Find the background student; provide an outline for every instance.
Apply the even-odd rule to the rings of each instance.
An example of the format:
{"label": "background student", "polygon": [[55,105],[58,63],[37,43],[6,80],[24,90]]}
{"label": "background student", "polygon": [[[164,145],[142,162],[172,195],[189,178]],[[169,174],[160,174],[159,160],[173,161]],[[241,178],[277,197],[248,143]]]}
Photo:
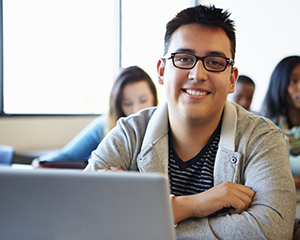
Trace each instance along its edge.
{"label": "background student", "polygon": [[273,71],[270,80],[269,85],[262,107],[262,114],[273,121],[283,132],[289,141],[290,153],[290,165],[293,176],[300,176],[300,56],[288,56],[279,62]]}
{"label": "background student", "polygon": [[238,79],[237,80],[234,93],[232,95],[232,101],[238,104],[247,110],[250,111],[250,108],[255,89],[255,84],[253,80],[249,77],[245,75],[239,75]]}
{"label": "background student", "polygon": [[64,147],[57,151],[41,156],[37,159],[33,159],[33,166],[38,167],[38,161],[82,161],[87,160],[107,133],[115,126],[117,121],[120,117],[124,117],[137,112],[142,109],[158,105],[158,101],[156,88],[151,78],[144,70],[137,66],[132,66],[122,70],[114,83],[110,94],[108,114],[101,115],[93,121],[87,126]]}
{"label": "background student", "polygon": [[295,187],[289,167],[286,142],[283,134],[270,120],[253,115],[238,105],[227,101],[227,94],[233,92],[238,74],[238,69],[234,67],[235,49],[235,32],[233,22],[229,17],[229,13],[213,6],[199,5],[179,12],[167,25],[165,37],[165,54],[157,63],[158,82],[164,86],[167,102],[156,108],[149,108],[129,117],[120,119],[115,127],[110,132],[94,152],[85,171],[124,171],[158,172],[169,178],[171,198],[178,240],[185,239],[292,239],[296,205],[295,198]]}

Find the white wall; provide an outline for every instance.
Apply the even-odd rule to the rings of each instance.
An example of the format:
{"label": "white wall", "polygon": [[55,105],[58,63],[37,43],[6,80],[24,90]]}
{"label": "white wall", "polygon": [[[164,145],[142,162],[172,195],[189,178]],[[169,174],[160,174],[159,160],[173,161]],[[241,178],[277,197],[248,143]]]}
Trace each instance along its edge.
{"label": "white wall", "polygon": [[15,147],[16,153],[38,150],[57,148],[64,146],[67,143],[81,130],[97,116],[56,116],[48,117],[45,116],[41,117],[0,117],[0,144],[11,145]]}

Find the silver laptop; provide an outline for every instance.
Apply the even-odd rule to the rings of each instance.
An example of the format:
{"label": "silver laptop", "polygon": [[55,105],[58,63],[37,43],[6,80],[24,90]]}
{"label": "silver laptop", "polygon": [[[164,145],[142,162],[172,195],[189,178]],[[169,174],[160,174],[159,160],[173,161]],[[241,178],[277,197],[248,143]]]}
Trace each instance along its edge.
{"label": "silver laptop", "polygon": [[0,171],[0,239],[11,240],[57,240],[98,240],[127,240],[143,239],[160,240],[176,239],[171,208],[168,193],[168,181],[158,174],[132,172],[118,173],[108,173],[84,172],[77,170],[26,170],[3,168]]}

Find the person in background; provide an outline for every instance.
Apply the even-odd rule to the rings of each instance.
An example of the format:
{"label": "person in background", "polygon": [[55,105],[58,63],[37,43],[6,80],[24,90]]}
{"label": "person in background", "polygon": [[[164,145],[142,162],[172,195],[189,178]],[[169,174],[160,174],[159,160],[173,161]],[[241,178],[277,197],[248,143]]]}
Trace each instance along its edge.
{"label": "person in background", "polygon": [[250,107],[254,93],[255,89],[255,84],[253,80],[247,76],[243,75],[239,75],[238,79],[237,80],[234,93],[232,95],[232,101],[238,104],[247,110],[250,111]]}
{"label": "person in background", "polygon": [[[236,40],[233,21],[229,17],[229,13],[213,6],[198,5],[179,12],[167,25],[165,37],[165,47],[164,56],[157,61],[157,74],[159,84],[163,85],[166,96],[166,102],[158,107],[148,108],[126,118],[121,118],[93,153],[85,170],[102,172],[111,171],[135,171],[160,173],[168,179],[170,184],[170,196],[176,228],[177,239],[292,239],[296,207],[294,182],[289,167],[286,141],[282,132],[268,119],[251,114],[243,108],[227,100],[228,93],[233,93],[238,75],[238,70],[234,65]],[[146,53],[149,46],[145,46]]]}
{"label": "person in background", "polygon": [[290,151],[290,166],[293,176],[300,176],[300,56],[288,56],[281,60],[274,69],[272,73],[267,91],[263,102],[261,111],[264,116],[271,119],[283,132],[288,139]]}
{"label": "person in background", "polygon": [[38,158],[33,160],[32,165],[35,167],[39,167],[39,161],[87,161],[90,156],[92,151],[95,150],[98,145],[104,137],[116,124],[117,120],[121,117],[128,116],[142,109],[158,105],[158,101],[156,88],[151,78],[144,70],[137,66],[132,66],[122,70],[114,83],[110,94],[108,114],[104,114],[98,117],[87,126],[64,147],[60,150],[43,155]]}

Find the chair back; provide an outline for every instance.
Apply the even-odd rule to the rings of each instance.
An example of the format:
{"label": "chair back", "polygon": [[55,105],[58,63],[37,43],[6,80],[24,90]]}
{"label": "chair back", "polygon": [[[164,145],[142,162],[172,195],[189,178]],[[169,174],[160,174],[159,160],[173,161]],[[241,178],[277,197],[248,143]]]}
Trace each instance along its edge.
{"label": "chair back", "polygon": [[4,145],[0,145],[0,165],[8,165],[8,166],[12,164],[13,159],[14,155],[14,148],[12,146]]}

